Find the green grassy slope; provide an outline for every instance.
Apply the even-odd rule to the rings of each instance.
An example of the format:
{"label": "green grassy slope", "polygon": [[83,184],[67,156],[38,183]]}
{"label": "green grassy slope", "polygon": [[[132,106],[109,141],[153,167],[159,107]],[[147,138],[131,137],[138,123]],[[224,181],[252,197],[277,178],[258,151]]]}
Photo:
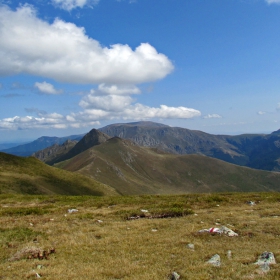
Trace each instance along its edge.
{"label": "green grassy slope", "polygon": [[156,151],[156,150],[138,146],[129,141],[115,137],[110,139],[104,143],[89,149],[69,160],[58,164],[58,167],[71,171],[75,171],[88,176],[113,187],[122,194],[167,194],[211,192],[236,191],[280,191],[280,174],[252,169],[231,164],[212,158],[196,155],[174,155]]}
{"label": "green grassy slope", "polygon": [[33,194],[50,194],[73,195],[115,195],[117,194],[113,189],[98,182],[90,178],[78,174],[74,174],[70,172],[52,167],[51,167],[32,157],[28,158],[24,158],[11,155],[0,152],[0,193],[10,193]]}

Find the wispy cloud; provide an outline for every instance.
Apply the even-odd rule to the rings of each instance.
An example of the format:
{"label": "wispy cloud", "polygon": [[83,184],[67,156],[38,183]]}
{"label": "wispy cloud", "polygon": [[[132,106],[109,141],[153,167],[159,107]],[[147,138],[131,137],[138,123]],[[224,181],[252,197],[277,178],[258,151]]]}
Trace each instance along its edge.
{"label": "wispy cloud", "polygon": [[86,6],[91,7],[92,7],[98,4],[99,2],[99,0],[52,0],[52,4],[57,7],[65,10],[70,11],[77,8],[82,8]]}
{"label": "wispy cloud", "polygon": [[269,4],[280,4],[280,0],[264,0]]}
{"label": "wispy cloud", "polygon": [[136,94],[140,94],[141,92],[139,88],[133,85],[111,85],[101,84],[98,86],[98,90],[92,90],[91,93],[97,94],[101,93],[99,94],[117,95],[125,95]]}
{"label": "wispy cloud", "polygon": [[44,81],[44,82],[41,83],[37,82],[34,84],[34,87],[40,91],[41,93],[53,95],[60,94],[64,91],[55,89],[53,85]]}
{"label": "wispy cloud", "polygon": [[217,114],[209,114],[202,117],[205,119],[220,118],[221,118],[223,117]]}

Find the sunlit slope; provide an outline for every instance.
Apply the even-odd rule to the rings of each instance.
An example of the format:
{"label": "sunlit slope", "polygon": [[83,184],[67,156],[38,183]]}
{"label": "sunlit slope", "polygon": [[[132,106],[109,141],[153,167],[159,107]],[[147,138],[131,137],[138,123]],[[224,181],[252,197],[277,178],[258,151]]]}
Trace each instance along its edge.
{"label": "sunlit slope", "polygon": [[57,166],[64,169],[80,173],[88,176],[113,187],[122,194],[166,194],[210,192],[237,191],[267,191],[280,190],[280,174],[252,169],[231,164],[215,159],[204,156],[196,155],[181,155],[167,154],[156,150],[138,146],[132,142],[115,137],[99,145],[91,148],[64,162],[59,163]]}
{"label": "sunlit slope", "polygon": [[33,194],[50,194],[73,195],[113,195],[117,194],[113,189],[98,182],[90,178],[63,170],[51,167],[32,157],[28,158],[24,158],[11,155],[0,152],[0,193],[10,193]]}

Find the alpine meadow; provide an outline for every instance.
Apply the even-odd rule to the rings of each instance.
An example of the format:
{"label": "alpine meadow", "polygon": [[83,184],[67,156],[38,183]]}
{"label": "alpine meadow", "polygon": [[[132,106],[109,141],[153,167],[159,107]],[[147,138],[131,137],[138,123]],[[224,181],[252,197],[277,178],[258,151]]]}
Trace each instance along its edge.
{"label": "alpine meadow", "polygon": [[280,280],[280,101],[279,97],[280,81],[280,0],[50,0],[46,1],[26,0],[0,0],[0,268],[0,280],[44,279],[75,280]]}

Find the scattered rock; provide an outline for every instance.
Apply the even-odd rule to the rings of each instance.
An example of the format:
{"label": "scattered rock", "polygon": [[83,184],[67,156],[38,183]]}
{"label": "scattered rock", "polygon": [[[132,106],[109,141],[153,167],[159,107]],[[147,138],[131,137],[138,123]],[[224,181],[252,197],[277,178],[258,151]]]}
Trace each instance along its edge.
{"label": "scattered rock", "polygon": [[247,201],[246,203],[251,206],[254,206],[256,203],[253,201]]}
{"label": "scattered rock", "polygon": [[261,271],[266,272],[267,272],[271,269],[270,268],[268,263],[265,263],[261,265],[260,266]]}
{"label": "scattered rock", "polygon": [[51,248],[47,250],[44,250],[40,248],[34,247],[26,247],[21,250],[15,253],[14,256],[9,259],[11,261],[16,261],[22,259],[37,259],[41,260],[44,259],[48,259],[49,255],[55,253],[55,248]]}
{"label": "scattered rock", "polygon": [[255,261],[255,264],[260,265],[268,264],[268,265],[272,264],[276,264],[275,258],[273,253],[272,252],[268,252],[266,251],[262,253],[259,257],[257,261],[256,263]]}
{"label": "scattered rock", "polygon": [[187,243],[187,248],[192,249],[190,250],[194,250],[194,246],[195,248],[194,244],[190,243],[188,245]]}
{"label": "scattered rock", "polygon": [[219,255],[217,254],[216,254],[210,258],[207,262],[208,263],[214,266],[219,267],[221,264],[221,260]]}
{"label": "scattered rock", "polygon": [[228,259],[231,259],[232,257],[232,252],[233,251],[229,250],[228,249],[227,254]]}
{"label": "scattered rock", "polygon": [[211,234],[224,234],[231,237],[236,236],[237,236],[239,235],[232,230],[224,226],[222,226],[219,228],[214,227],[207,229],[203,229],[199,231],[199,233],[203,233],[207,232]]}
{"label": "scattered rock", "polygon": [[172,273],[169,278],[169,280],[177,280],[181,277],[180,276],[177,272],[172,272]]}
{"label": "scattered rock", "polygon": [[76,209],[68,209],[68,213],[71,213],[69,214],[74,213],[79,211]]}

